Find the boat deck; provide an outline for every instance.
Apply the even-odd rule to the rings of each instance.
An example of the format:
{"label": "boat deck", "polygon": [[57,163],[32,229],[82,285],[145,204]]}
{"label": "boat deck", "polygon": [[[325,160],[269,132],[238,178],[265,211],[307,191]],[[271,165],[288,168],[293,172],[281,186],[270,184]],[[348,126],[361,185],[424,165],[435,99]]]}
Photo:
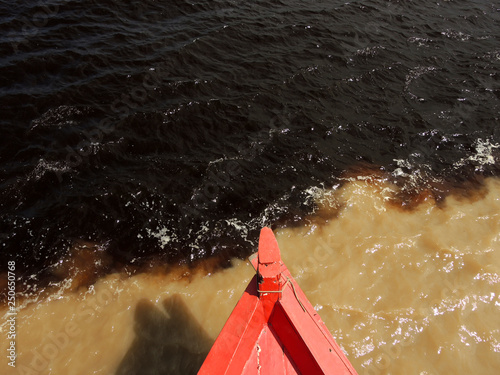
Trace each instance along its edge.
{"label": "boat deck", "polygon": [[261,233],[258,255],[251,257],[251,262],[257,272],[249,284],[218,337],[198,374],[306,374],[310,375],[323,374],[336,374],[355,375],[355,371],[319,316],[287,269],[282,261],[277,242],[270,228],[264,228]]}

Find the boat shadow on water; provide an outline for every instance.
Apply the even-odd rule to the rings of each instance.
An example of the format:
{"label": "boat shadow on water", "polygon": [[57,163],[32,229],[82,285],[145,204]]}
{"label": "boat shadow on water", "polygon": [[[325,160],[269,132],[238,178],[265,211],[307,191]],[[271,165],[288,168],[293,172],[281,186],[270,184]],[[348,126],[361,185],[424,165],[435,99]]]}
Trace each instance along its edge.
{"label": "boat shadow on water", "polygon": [[182,299],[178,294],[163,300],[164,311],[148,300],[142,300],[137,304],[135,314],[135,339],[117,369],[116,375],[149,374],[196,374],[201,366],[212,345],[213,341],[193,316]]}

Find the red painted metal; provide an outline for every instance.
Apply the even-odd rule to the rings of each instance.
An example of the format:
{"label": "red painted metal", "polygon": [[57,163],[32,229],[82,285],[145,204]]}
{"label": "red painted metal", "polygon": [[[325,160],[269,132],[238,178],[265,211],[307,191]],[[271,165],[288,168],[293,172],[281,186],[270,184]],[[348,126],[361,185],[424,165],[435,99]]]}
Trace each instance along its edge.
{"label": "red painted metal", "polygon": [[274,375],[301,374],[313,375],[318,374],[329,374],[358,375],[310,303],[281,260],[279,248],[271,228],[263,228],[260,236],[258,253],[250,258],[252,264],[257,271],[220,333],[200,370],[198,375],[219,374],[233,375],[240,374],[270,374]]}

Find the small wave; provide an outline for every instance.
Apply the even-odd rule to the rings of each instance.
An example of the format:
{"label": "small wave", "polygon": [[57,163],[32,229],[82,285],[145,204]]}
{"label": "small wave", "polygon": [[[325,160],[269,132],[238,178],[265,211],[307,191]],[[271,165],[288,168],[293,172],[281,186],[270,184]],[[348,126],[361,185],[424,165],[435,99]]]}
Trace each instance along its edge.
{"label": "small wave", "polygon": [[73,126],[83,121],[93,113],[95,112],[89,107],[61,105],[55,108],[52,108],[48,110],[39,117],[31,121],[30,131],[41,128],[60,128],[68,126]]}
{"label": "small wave", "polygon": [[499,158],[499,152],[495,150],[500,149],[500,144],[491,142],[490,139],[483,139],[479,138],[474,142],[473,147],[475,148],[475,152],[470,155],[466,157],[461,159],[454,164],[455,168],[460,168],[467,165],[474,165],[476,172],[482,172],[488,166],[497,165]]}

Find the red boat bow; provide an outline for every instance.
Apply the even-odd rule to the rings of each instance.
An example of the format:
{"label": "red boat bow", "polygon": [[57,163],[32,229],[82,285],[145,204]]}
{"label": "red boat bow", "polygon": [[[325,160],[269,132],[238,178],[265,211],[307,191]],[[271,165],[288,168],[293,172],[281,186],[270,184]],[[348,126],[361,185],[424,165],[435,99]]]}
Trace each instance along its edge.
{"label": "red boat bow", "polygon": [[282,261],[278,245],[271,228],[262,228],[260,237],[258,253],[249,258],[257,273],[253,278],[221,331],[198,374],[324,374],[357,374],[340,348]]}

